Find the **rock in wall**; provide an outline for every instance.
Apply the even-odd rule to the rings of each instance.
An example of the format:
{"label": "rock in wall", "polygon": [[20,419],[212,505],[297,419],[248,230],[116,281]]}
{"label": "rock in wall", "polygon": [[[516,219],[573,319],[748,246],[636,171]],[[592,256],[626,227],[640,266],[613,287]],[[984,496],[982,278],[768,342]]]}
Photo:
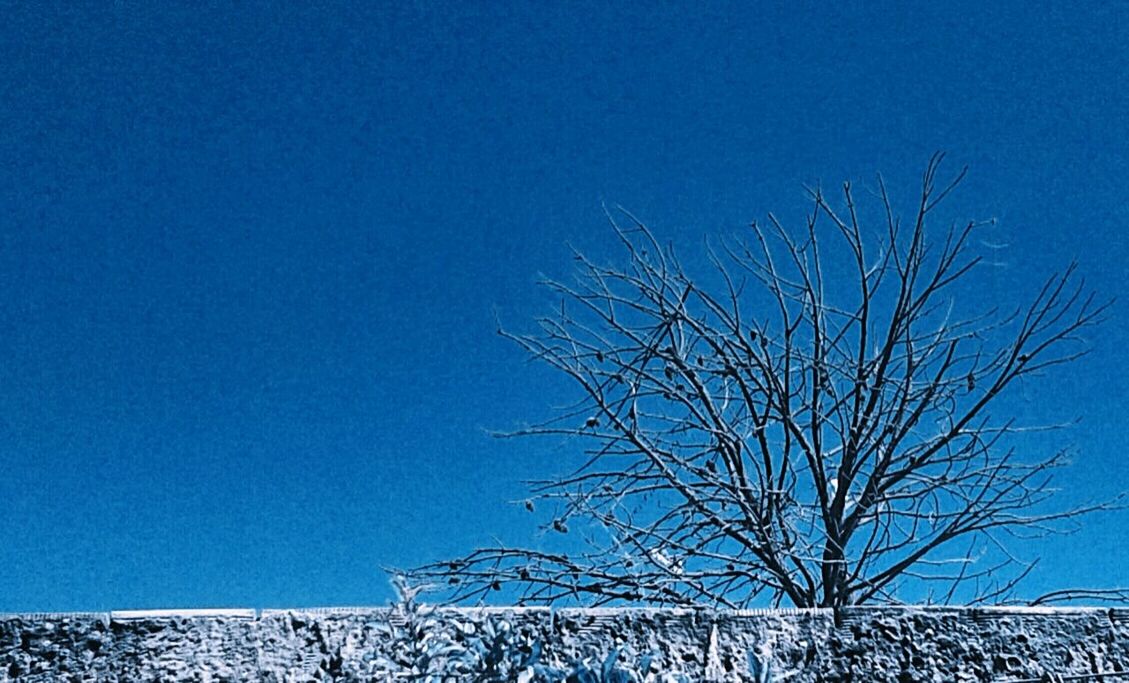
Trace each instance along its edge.
{"label": "rock in wall", "polygon": [[630,664],[649,654],[655,671],[679,673],[691,681],[754,681],[754,667],[767,672],[770,681],[797,683],[1023,681],[1051,672],[1068,675],[1129,672],[1129,609],[879,608],[816,610],[715,611],[628,609],[534,609],[506,608],[439,610],[415,617],[386,609],[254,610],[0,615],[0,681],[390,681],[386,662],[403,656],[405,634],[419,632],[419,641],[447,638],[457,643],[504,627],[514,643],[538,643],[542,661],[563,668],[576,661],[601,662],[613,648]]}

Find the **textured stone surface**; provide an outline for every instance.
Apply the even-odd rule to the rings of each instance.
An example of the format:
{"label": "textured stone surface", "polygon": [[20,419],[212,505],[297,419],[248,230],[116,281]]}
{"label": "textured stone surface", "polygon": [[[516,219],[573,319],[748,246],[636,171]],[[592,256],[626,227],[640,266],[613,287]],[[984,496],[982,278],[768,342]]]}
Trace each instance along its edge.
{"label": "textured stone surface", "polygon": [[615,647],[628,663],[650,654],[662,671],[682,672],[695,681],[750,681],[750,655],[771,665],[775,680],[793,683],[1017,681],[1052,672],[1071,674],[1129,671],[1129,609],[1042,609],[854,608],[835,613],[823,609],[732,612],[672,610],[491,609],[487,610],[447,610],[415,618],[385,609],[353,609],[192,612],[0,615],[0,681],[381,681],[390,678],[380,663],[398,655],[393,651],[413,627],[461,644],[503,623],[521,643],[541,642],[544,663],[561,666],[581,658],[599,662]]}

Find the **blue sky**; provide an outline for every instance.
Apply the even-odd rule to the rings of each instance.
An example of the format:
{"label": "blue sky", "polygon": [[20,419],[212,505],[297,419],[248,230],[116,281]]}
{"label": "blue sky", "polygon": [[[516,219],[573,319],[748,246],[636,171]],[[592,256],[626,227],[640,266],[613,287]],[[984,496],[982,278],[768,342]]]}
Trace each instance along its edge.
{"label": "blue sky", "polygon": [[[0,35],[0,498],[6,540],[0,547],[0,610],[375,604],[390,596],[380,565],[403,566],[459,552],[497,536],[516,543],[533,535],[536,521],[507,501],[523,496],[519,479],[557,470],[571,444],[492,440],[485,431],[546,417],[563,384],[494,335],[493,311],[517,328],[550,305],[535,279],[570,273],[569,242],[609,261],[617,255],[600,203],[622,204],[692,255],[707,234],[729,234],[769,211],[799,217],[805,183],[869,182],[879,170],[907,201],[930,153],[946,149],[953,166],[971,165],[970,178],[949,208],[959,217],[996,217],[1008,265],[982,275],[985,299],[1021,298],[1044,276],[1075,257],[1094,288],[1121,297],[1126,274],[1129,93],[1126,8],[1035,3],[692,3],[413,3],[183,5],[124,2],[9,6]],[[1065,412],[1084,421],[1050,445],[1074,445],[1079,465],[1060,482],[1077,497],[1129,490],[1122,432],[1128,374],[1124,304],[1092,339],[1094,355],[1010,404],[1023,417]],[[1095,518],[1076,536],[1023,550],[1044,557],[1029,592],[1066,584],[1129,585],[1129,569],[1120,559],[1129,512]]]}

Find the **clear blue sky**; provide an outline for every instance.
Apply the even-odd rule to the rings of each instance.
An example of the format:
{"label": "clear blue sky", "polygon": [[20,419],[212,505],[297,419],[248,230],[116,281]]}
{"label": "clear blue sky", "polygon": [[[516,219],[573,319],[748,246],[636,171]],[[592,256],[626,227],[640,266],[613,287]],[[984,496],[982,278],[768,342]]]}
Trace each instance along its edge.
{"label": "clear blue sky", "polygon": [[[880,170],[906,199],[931,152],[941,149],[973,170],[951,209],[959,216],[998,218],[1008,266],[993,270],[982,291],[994,300],[1017,296],[1073,257],[1097,289],[1123,295],[1127,258],[1129,9],[1055,3],[858,3],[615,4],[599,3],[241,3],[232,7],[118,1],[89,5],[33,3],[7,7],[0,37],[0,514],[0,610],[375,604],[390,595],[379,565],[408,565],[460,552],[495,535],[516,543],[532,535],[535,520],[505,502],[522,496],[519,479],[557,470],[568,444],[492,441],[484,431],[545,417],[562,385],[494,335],[493,309],[518,328],[548,304],[533,284],[539,272],[565,276],[571,267],[566,241],[608,260],[614,255],[600,202],[623,204],[693,254],[706,234],[730,233],[770,211],[796,217],[803,208],[802,183],[870,180]],[[1054,443],[1076,446],[1080,464],[1062,483],[1080,496],[1129,489],[1123,429],[1129,371],[1124,303],[1094,339],[1094,356],[1012,404],[1022,416],[1062,410],[1085,420]],[[1023,549],[1046,557],[1030,591],[1067,584],[1129,584],[1123,543],[1129,512],[1095,519],[1076,537]]]}

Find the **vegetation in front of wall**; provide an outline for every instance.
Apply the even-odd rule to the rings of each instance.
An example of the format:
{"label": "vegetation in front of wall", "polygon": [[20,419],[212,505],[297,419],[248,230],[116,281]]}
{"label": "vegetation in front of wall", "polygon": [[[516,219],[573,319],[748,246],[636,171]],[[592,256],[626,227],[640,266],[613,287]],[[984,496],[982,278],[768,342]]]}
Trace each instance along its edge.
{"label": "vegetation in front of wall", "polygon": [[398,579],[394,583],[399,596],[386,620],[374,625],[384,638],[383,646],[367,659],[364,674],[382,680],[445,683],[471,681],[478,683],[692,683],[693,679],[683,672],[662,671],[654,655],[646,654],[634,661],[622,647],[611,647],[604,657],[586,657],[567,662],[545,660],[540,636],[516,628],[512,621],[501,616],[487,615],[480,621],[452,619],[417,601],[419,590]]}

